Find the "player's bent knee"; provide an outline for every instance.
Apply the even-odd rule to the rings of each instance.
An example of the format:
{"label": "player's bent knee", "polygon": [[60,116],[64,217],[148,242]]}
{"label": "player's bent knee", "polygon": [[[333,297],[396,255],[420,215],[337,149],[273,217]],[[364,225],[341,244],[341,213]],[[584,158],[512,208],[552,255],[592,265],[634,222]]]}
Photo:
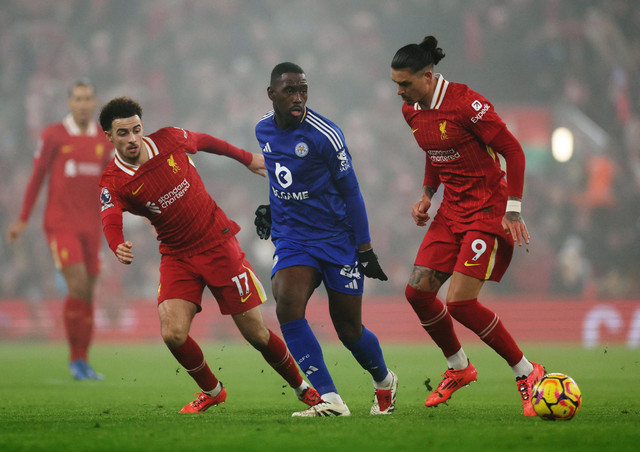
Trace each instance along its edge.
{"label": "player's bent knee", "polygon": [[359,321],[358,324],[344,323],[340,325],[335,325],[336,332],[340,341],[346,346],[353,344],[359,340],[362,335],[362,325]]}
{"label": "player's bent knee", "polygon": [[436,291],[427,291],[416,288],[409,284],[405,287],[405,296],[410,305],[414,308],[432,304],[436,297]]}
{"label": "player's bent knee", "polygon": [[161,333],[162,338],[168,348],[173,349],[179,348],[181,346],[186,342],[188,335],[188,331],[183,331],[179,329],[167,328],[163,327]]}
{"label": "player's bent knee", "polygon": [[269,331],[265,327],[264,331],[260,330],[240,331],[245,339],[251,345],[256,349],[260,351],[265,351],[268,347],[270,335]]}
{"label": "player's bent knee", "polygon": [[455,319],[463,324],[464,324],[464,321],[467,317],[466,313],[471,309],[474,309],[479,303],[475,300],[464,300],[466,301],[447,302],[447,308],[450,315]]}

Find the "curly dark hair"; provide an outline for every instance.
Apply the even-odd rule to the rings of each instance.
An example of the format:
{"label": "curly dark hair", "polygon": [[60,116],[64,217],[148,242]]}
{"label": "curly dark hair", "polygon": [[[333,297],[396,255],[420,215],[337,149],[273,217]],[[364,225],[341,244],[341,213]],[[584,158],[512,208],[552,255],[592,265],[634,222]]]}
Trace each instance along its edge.
{"label": "curly dark hair", "polygon": [[139,103],[128,97],[118,97],[113,99],[103,106],[100,112],[99,121],[101,126],[104,131],[109,131],[112,127],[113,120],[121,118],[128,118],[137,115],[142,119],[142,108]]}

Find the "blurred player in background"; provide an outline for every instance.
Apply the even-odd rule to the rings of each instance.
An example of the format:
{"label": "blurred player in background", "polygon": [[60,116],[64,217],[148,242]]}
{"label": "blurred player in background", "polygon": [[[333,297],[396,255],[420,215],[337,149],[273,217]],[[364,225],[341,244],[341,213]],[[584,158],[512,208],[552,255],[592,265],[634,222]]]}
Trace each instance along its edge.
{"label": "blurred player in background", "polygon": [[96,90],[89,79],[83,78],[75,82],[69,91],[68,102],[70,112],[61,122],[49,126],[42,133],[34,160],[34,167],[26,191],[19,219],[8,228],[7,237],[10,242],[16,240],[25,229],[45,177],[49,176],[47,200],[44,217],[44,230],[51,249],[56,267],[63,275],[67,286],[67,293],[63,310],[64,327],[70,350],[70,370],[75,379],[81,380],[90,379],[99,380],[103,378],[88,363],[88,352],[92,337],[94,321],[93,295],[100,268],[99,255],[101,244],[99,205],[95,199],[101,174],[111,158],[113,148],[93,118],[97,105]]}
{"label": "blurred player in background", "polygon": [[330,315],[339,338],[365,370],[372,374],[375,393],[371,414],[391,414],[395,406],[397,378],[386,366],[377,337],[362,325],[361,314],[364,280],[360,272],[368,277],[387,280],[372,249],[365,206],[342,132],[335,124],[306,107],[308,85],[303,69],[292,63],[280,63],[273,69],[267,93],[274,107],[256,126],[256,136],[263,153],[270,180],[270,205],[260,206],[256,212],[256,225],[261,238],[266,239],[271,235],[276,246],[272,270],[272,288],[276,302],[276,311],[284,338],[298,364],[321,395],[322,402],[293,416],[345,416],[351,413],[339,395],[324,361],[321,348],[305,317],[306,306],[314,290],[323,282],[328,294]]}
{"label": "blurred player in background", "polygon": [[[430,217],[428,213],[432,198],[441,183],[444,187],[444,198],[420,246],[406,290],[406,297],[416,313],[423,327],[442,350],[449,366],[440,384],[426,399],[425,406],[435,406],[448,400],[453,392],[477,379],[477,372],[463,351],[453,328],[452,318],[473,331],[507,361],[514,373],[526,416],[535,416],[530,399],[532,385],[544,375],[544,368],[539,364],[528,361],[496,314],[478,302],[478,296],[485,280],[500,281],[510,262],[515,241],[528,244],[530,236],[520,212],[524,181],[525,157],[521,146],[485,98],[462,84],[449,82],[440,74],[434,73],[434,66],[445,56],[435,37],[429,35],[419,44],[410,44],[398,50],[391,63],[391,77],[398,87],[397,93],[403,100],[402,112],[418,144],[427,153],[422,198],[412,207],[411,214],[417,226],[425,226]],[[451,277],[445,305],[437,297],[438,289]],[[501,154],[506,162],[506,182],[497,153]]]}
{"label": "blurred player in background", "polygon": [[174,356],[202,390],[194,401],[184,407],[181,413],[200,413],[227,400],[226,390],[207,365],[200,347],[189,334],[192,319],[200,310],[205,284],[215,296],[222,314],[231,316],[242,335],[291,386],[300,400],[309,405],[320,402],[319,394],[304,381],[284,342],[267,328],[259,307],[266,299],[264,290],[235,237],[240,227],[229,219],[208,193],[188,154],[204,151],[233,158],[246,166],[250,171],[265,177],[263,155],[250,153],[212,136],[173,127],[164,128],[145,137],[143,133],[142,108],[137,102],[124,96],[112,100],[101,109],[100,120],[106,136],[116,148],[116,155],[100,179],[103,229],[111,249],[122,264],[131,264],[134,258],[132,242],[123,240],[123,211],[148,218],[157,231],[161,256],[158,307],[162,338]]}

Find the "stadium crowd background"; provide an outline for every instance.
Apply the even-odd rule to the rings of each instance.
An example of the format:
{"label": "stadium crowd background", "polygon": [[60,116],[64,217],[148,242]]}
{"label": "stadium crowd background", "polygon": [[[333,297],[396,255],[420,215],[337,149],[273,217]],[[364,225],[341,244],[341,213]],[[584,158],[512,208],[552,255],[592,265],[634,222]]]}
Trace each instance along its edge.
{"label": "stadium crowd background", "polygon": [[[528,162],[523,214],[533,238],[527,252],[518,248],[504,282],[487,286],[488,292],[526,297],[587,299],[640,298],[640,12],[633,0],[461,0],[301,1],[267,0],[56,0],[3,0],[0,17],[0,223],[3,233],[18,215],[39,133],[47,124],[59,121],[66,112],[67,89],[76,78],[87,74],[96,84],[101,105],[114,96],[129,95],[145,105],[144,120],[147,133],[169,124],[212,134],[253,152],[259,152],[253,132],[255,123],[272,107],[265,93],[271,68],[280,61],[293,61],[304,67],[311,84],[308,106],[335,121],[344,130],[367,205],[374,246],[390,282],[368,281],[367,295],[402,295],[424,229],[415,227],[408,211],[421,192],[424,158],[404,123],[388,66],[396,49],[433,33],[448,56],[436,67],[448,80],[465,83],[491,100],[526,148]],[[268,199],[267,183],[229,159],[195,155],[194,159],[212,196],[243,228],[238,237],[268,289],[272,244],[258,241],[253,225],[253,211]],[[25,235],[16,245],[0,244],[0,299],[55,299],[60,288],[41,228],[44,195],[42,191]],[[130,266],[120,266],[105,245],[98,301],[124,302],[132,298],[155,298],[159,255],[144,221],[127,216],[124,235],[135,243],[136,262]],[[577,145],[572,159],[562,164],[550,156],[550,132],[562,124],[574,130]],[[510,123],[510,112],[542,112],[542,121],[530,126],[544,131],[543,137],[526,141],[528,122]]]}

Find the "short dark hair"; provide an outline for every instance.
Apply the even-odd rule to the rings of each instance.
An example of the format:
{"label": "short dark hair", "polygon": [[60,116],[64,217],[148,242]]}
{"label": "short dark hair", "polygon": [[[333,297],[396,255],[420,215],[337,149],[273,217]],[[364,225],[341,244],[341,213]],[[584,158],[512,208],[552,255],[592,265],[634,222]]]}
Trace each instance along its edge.
{"label": "short dark hair", "polygon": [[85,76],[78,79],[74,81],[74,83],[69,87],[68,92],[68,97],[70,98],[73,94],[74,89],[79,86],[84,86],[88,87],[92,89],[94,93],[95,96],[96,92],[96,88],[90,78]]}
{"label": "short dark hair", "polygon": [[273,69],[271,73],[270,81],[270,85],[273,85],[284,73],[288,73],[305,74],[302,68],[296,64],[289,62],[283,62],[276,65]]}
{"label": "short dark hair", "polygon": [[102,107],[99,117],[99,121],[101,126],[104,131],[108,131],[111,129],[113,120],[123,118],[128,118],[137,115],[142,119],[142,108],[139,103],[128,97],[117,97],[108,102],[107,104]]}
{"label": "short dark hair", "polygon": [[437,47],[438,41],[434,36],[426,36],[420,44],[409,44],[399,49],[394,56],[391,65],[393,69],[398,70],[408,68],[415,73],[427,67],[432,67],[437,64],[441,59],[445,57],[445,54],[441,48]]}

